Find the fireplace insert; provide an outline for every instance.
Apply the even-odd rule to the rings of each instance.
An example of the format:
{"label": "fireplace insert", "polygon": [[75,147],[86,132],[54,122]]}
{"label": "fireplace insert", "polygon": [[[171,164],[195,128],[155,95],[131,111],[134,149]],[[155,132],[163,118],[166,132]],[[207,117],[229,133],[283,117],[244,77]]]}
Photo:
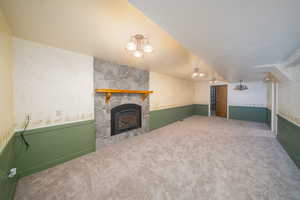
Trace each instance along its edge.
{"label": "fireplace insert", "polygon": [[111,111],[111,136],[116,135],[129,130],[140,128],[142,127],[141,112],[142,109],[140,105],[134,104],[123,104],[113,108]]}

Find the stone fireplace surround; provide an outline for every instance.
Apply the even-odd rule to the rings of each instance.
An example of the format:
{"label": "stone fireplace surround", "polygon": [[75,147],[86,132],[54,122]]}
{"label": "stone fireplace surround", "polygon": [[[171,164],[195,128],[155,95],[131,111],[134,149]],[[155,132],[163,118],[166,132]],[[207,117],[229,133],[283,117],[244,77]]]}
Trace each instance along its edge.
{"label": "stone fireplace surround", "polygon": [[[116,93],[112,95],[109,103],[107,105],[105,102],[105,93],[95,93],[94,98],[94,108],[96,127],[96,147],[99,148],[118,142],[127,138],[142,134],[143,134],[149,131],[149,97],[142,101],[140,94],[124,94]],[[138,69],[124,65],[121,65],[106,61],[94,57],[94,89],[117,89],[140,90],[149,90],[149,72],[144,70]],[[137,129],[130,130],[117,135],[111,136],[111,109],[122,104],[139,104],[142,108],[142,127]]]}

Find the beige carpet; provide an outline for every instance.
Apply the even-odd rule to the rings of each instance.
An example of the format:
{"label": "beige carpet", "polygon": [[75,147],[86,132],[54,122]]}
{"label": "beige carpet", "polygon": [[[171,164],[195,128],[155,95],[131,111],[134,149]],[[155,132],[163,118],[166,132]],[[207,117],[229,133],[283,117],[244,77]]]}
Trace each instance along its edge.
{"label": "beige carpet", "polygon": [[18,183],[15,199],[20,200],[149,200],[265,200],[300,200],[300,171],[289,158],[272,134],[263,124],[216,118],[211,118],[195,116],[143,135],[135,137],[102,149],[90,154],[22,179]]}

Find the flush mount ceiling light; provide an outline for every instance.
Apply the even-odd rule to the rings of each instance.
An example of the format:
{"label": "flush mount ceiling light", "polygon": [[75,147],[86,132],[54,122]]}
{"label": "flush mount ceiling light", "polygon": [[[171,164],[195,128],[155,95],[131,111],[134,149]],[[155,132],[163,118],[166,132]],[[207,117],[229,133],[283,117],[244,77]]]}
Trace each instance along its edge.
{"label": "flush mount ceiling light", "polygon": [[218,82],[217,81],[216,78],[212,78],[209,82],[210,84],[214,84]]}
{"label": "flush mount ceiling light", "polygon": [[153,47],[150,45],[149,40],[148,38],[141,34],[137,34],[133,36],[132,36],[129,42],[127,43],[126,48],[127,51],[133,54],[133,56],[137,57],[138,58],[143,57],[144,53],[150,53],[153,51]]}
{"label": "flush mount ceiling light", "polygon": [[210,84],[215,84],[219,82],[216,77],[217,77],[217,76],[216,72],[213,71],[211,75],[211,79],[209,81]]}
{"label": "flush mount ceiling light", "polygon": [[204,77],[205,75],[206,74],[201,72],[200,73],[199,68],[195,68],[193,73],[192,74],[192,78]]}
{"label": "flush mount ceiling light", "polygon": [[240,80],[240,84],[235,87],[234,90],[240,90],[240,91],[244,90],[248,90],[248,87],[247,86],[242,84],[242,82],[244,81]]}
{"label": "flush mount ceiling light", "polygon": [[272,75],[269,73],[267,73],[267,74],[264,78],[263,80],[265,83],[272,82],[274,81]]}
{"label": "flush mount ceiling light", "polygon": [[263,81],[266,82],[270,82],[271,80],[272,79],[268,76],[266,76]]}

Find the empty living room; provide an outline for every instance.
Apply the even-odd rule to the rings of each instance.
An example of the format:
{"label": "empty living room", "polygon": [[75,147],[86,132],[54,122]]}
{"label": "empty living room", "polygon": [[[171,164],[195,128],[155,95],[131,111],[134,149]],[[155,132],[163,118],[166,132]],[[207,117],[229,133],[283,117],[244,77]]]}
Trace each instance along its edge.
{"label": "empty living room", "polygon": [[189,0],[183,1],[159,0],[0,0],[0,200],[300,200],[300,0],[218,0]]}

